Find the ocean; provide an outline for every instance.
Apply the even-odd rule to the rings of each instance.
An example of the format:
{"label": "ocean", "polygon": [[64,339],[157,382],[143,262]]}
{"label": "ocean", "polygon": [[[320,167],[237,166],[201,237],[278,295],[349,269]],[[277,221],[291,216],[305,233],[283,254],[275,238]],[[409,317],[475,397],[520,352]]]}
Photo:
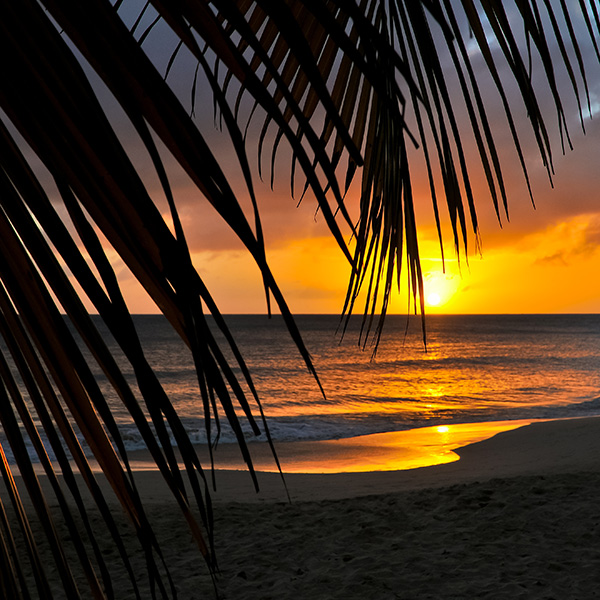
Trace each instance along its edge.
{"label": "ocean", "polygon": [[[369,345],[364,350],[359,344],[360,317],[353,317],[343,339],[337,331],[340,317],[328,315],[298,315],[297,322],[326,395],[322,394],[313,376],[309,373],[280,317],[237,315],[226,318],[253,375],[273,438],[277,441],[326,440],[445,424],[600,415],[600,315],[474,315],[468,316],[432,315],[427,317],[427,348],[423,343],[420,318],[397,315],[389,316],[375,358]],[[194,442],[206,442],[195,371],[186,350],[161,316],[136,316],[136,324],[153,365]],[[116,409],[127,446],[137,449],[142,445],[125,412]],[[235,441],[231,431],[224,425],[220,441]]]}
{"label": "ocean", "polygon": [[[324,390],[324,396],[304,363],[280,316],[237,315],[226,318],[253,376],[274,441],[328,440],[439,425],[495,421],[566,418],[600,414],[600,315],[485,315],[468,316],[432,315],[427,317],[427,347],[423,345],[420,317],[388,316],[375,358],[370,345],[364,349],[359,345],[360,317],[353,317],[343,339],[337,330],[341,322],[337,315],[300,315],[296,319]],[[188,351],[161,315],[135,316],[135,323],[146,352],[193,442],[207,443],[195,369]],[[143,449],[143,443],[130,418],[98,368],[94,373],[112,407],[127,449]],[[115,353],[120,354],[102,322],[96,316],[96,324]],[[236,438],[224,422],[219,442],[234,442]],[[136,383],[131,369],[121,357],[121,366],[135,392]],[[256,439],[247,426],[248,440]],[[5,448],[9,460],[13,459],[9,448]]]}

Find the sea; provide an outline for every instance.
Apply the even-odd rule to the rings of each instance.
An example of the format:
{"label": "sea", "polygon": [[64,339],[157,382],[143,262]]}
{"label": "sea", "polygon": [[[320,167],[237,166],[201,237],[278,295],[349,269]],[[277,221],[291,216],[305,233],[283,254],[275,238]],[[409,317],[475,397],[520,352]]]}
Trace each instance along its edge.
{"label": "sea", "polygon": [[[600,315],[431,315],[426,317],[426,344],[420,317],[388,315],[377,350],[360,334],[362,317],[353,316],[343,335],[339,315],[298,315],[296,321],[317,373],[322,390],[304,362],[281,317],[260,315],[228,315],[226,319],[253,377],[272,438],[276,441],[328,440],[439,425],[495,421],[567,418],[600,415]],[[189,352],[162,315],[140,315],[133,317],[147,355],[193,442],[207,443],[206,431],[196,372]],[[98,368],[94,372],[114,412],[127,449],[143,449],[143,442],[128,413]],[[116,356],[120,353],[98,316],[96,324]],[[220,434],[220,443],[235,442],[235,436],[224,422]],[[134,391],[137,385],[131,368],[121,356],[121,366]],[[265,440],[265,434],[255,437],[245,419],[241,421],[248,440]]]}
{"label": "sea", "polygon": [[[420,316],[388,315],[377,350],[361,334],[362,317],[354,316],[343,334],[339,315],[299,315],[296,321],[313,362],[323,391],[307,367],[280,316],[232,315],[225,318],[253,375],[271,435],[277,441],[326,440],[438,425],[493,421],[582,417],[600,414],[600,315],[427,315],[425,343]],[[135,316],[135,322],[148,355],[194,443],[207,442],[195,369],[186,349],[162,316]],[[142,447],[142,441],[123,410],[114,406],[125,441],[131,449]],[[234,441],[233,433],[223,424],[220,442]],[[249,426],[244,427],[250,442],[254,437]]]}

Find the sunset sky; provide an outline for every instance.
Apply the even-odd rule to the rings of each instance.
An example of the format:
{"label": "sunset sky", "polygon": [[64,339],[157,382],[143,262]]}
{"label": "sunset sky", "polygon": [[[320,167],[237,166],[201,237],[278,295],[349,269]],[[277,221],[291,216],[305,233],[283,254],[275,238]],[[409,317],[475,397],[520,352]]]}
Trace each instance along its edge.
{"label": "sunset sky", "polygon": [[[473,236],[469,241],[468,256],[457,259],[447,218],[444,223],[445,274],[442,265],[428,189],[417,164],[413,170],[422,261],[429,313],[563,313],[600,311],[600,150],[600,67],[590,59],[588,73],[593,116],[584,108],[586,136],[582,135],[576,107],[569,85],[565,85],[565,106],[575,149],[562,155],[555,113],[548,94],[541,93],[540,99],[553,142],[555,173],[553,190],[532,141],[533,137],[518,103],[516,109],[537,208],[532,208],[496,96],[490,96],[490,115],[497,117],[493,123],[509,195],[510,222],[498,224],[486,186],[476,180],[477,209],[480,222],[482,246],[479,254]],[[276,190],[258,180],[257,189],[268,248],[268,259],[292,310],[298,313],[338,313],[342,309],[349,268],[309,196],[298,209],[289,192],[289,161],[283,151],[277,165]],[[177,170],[173,178],[176,196],[196,265],[224,313],[264,313],[266,307],[259,273],[241,247],[220,222],[217,215]],[[201,97],[196,109],[203,133],[210,138],[222,160],[227,163],[231,154],[225,139],[214,130],[210,96]],[[135,312],[157,312],[123,269],[121,276],[131,309]],[[191,82],[182,65],[178,76],[176,68],[171,82],[185,91]],[[392,312],[407,312],[406,283],[403,279],[403,292],[392,303]],[[157,56],[166,55],[167,41],[164,47],[156,46]],[[231,160],[232,179],[239,177]],[[249,149],[250,160],[256,162],[255,151]],[[583,50],[592,57],[584,39]],[[474,160],[474,180],[478,171]]]}

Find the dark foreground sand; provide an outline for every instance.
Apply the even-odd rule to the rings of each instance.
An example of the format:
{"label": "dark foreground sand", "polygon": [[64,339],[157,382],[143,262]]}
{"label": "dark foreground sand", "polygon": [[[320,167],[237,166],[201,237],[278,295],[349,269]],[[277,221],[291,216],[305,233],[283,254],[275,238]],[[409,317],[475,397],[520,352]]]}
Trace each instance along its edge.
{"label": "dark foreground sand", "polygon": [[[261,473],[261,494],[253,493],[246,472],[218,472],[219,491],[215,494],[216,544],[221,570],[217,585],[221,599],[309,599],[405,599],[538,598],[562,600],[600,598],[600,418],[535,423],[459,450],[460,462],[405,471],[327,475],[289,474],[287,480],[293,503],[287,502],[277,474]],[[155,472],[139,473],[140,488],[150,504],[149,514],[165,547],[165,558],[177,582],[181,599],[214,598],[213,586],[180,517],[166,505],[164,489],[157,483]],[[119,599],[133,598],[126,577],[115,566]],[[140,554],[135,569],[144,587],[144,561]],[[147,586],[144,598],[151,598]],[[109,561],[110,544],[105,547]]]}

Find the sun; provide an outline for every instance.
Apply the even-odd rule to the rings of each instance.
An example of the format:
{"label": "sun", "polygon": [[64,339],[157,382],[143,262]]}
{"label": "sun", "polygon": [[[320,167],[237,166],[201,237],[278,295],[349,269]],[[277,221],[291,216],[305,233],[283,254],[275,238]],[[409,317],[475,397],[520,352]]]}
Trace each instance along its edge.
{"label": "sun", "polygon": [[427,296],[426,301],[427,305],[432,307],[439,306],[441,302],[441,297],[438,293],[434,292],[427,294]]}

